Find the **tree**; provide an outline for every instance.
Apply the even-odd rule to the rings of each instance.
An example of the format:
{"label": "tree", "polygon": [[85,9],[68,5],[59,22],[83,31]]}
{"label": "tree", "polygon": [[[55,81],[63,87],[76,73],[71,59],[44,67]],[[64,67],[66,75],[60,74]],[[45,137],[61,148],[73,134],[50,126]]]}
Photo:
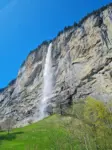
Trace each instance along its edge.
{"label": "tree", "polygon": [[69,142],[70,146],[72,142],[73,145],[72,146],[73,148],[74,144],[72,141],[79,141],[80,148],[78,149],[91,150],[108,150],[112,149],[111,138],[112,140],[112,101],[108,101],[107,103],[103,102],[104,101],[97,100],[91,97],[87,97],[84,101],[80,101],[80,100],[74,103],[66,112],[64,116],[65,117],[67,117],[64,120],[62,115],[62,123],[69,135]]}
{"label": "tree", "polygon": [[108,103],[110,103],[110,100],[107,104],[101,101],[94,99],[90,97],[89,96],[86,100],[86,102],[84,112],[84,119],[86,123],[89,127],[89,129],[91,129],[92,134],[94,138],[94,142],[96,143],[94,143],[96,146],[96,150],[111,149],[112,147],[110,138],[111,140],[112,136],[112,110],[111,112],[108,108]]}
{"label": "tree", "polygon": [[73,25],[75,27],[77,27],[78,25],[75,21]]}
{"label": "tree", "polygon": [[0,123],[0,133],[2,131],[2,127]]}
{"label": "tree", "polygon": [[11,130],[15,123],[15,121],[11,116],[5,120],[2,124],[3,129],[6,130],[7,130],[8,134],[9,134]]}

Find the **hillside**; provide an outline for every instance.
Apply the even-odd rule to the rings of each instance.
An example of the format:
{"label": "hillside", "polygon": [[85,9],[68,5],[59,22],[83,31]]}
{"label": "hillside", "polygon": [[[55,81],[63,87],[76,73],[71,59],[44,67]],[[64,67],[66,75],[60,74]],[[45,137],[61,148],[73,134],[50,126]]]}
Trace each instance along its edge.
{"label": "hillside", "polygon": [[[23,128],[21,128],[15,129],[11,131],[10,135],[7,134],[7,132],[1,132],[0,135],[0,149],[3,150],[38,150],[50,150],[51,147],[53,147],[53,142],[54,142],[56,138],[60,138],[60,140],[64,138],[63,137],[65,133],[65,132],[61,130],[63,129],[59,129],[58,124],[58,118],[56,116],[52,116],[52,117],[46,119],[34,124],[27,126]],[[54,134],[54,136],[51,135]],[[61,133],[61,138],[60,136]],[[52,125],[51,123],[52,121]]]}
{"label": "hillside", "polygon": [[18,128],[11,130],[8,135],[8,130],[3,131],[2,129],[0,132],[0,150],[88,150],[111,150],[112,148],[112,141],[111,143],[112,135],[112,128],[111,130],[112,122],[112,113],[110,110],[112,106],[112,101],[109,101],[106,105],[101,101],[88,97],[88,98],[84,100],[85,101],[79,100],[80,101],[74,103],[71,108],[67,109],[64,114],[65,115],[53,115],[49,117],[34,124],[31,124],[27,126],[22,128]]}

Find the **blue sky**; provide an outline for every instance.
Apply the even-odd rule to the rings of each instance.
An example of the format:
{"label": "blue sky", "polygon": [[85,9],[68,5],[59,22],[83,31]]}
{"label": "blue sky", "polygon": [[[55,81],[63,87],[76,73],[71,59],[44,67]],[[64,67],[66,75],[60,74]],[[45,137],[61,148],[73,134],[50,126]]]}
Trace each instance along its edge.
{"label": "blue sky", "polygon": [[38,46],[42,41],[46,40],[51,39],[57,35],[58,31],[59,31],[64,28],[64,26],[70,25],[74,23],[74,21],[78,22],[79,20],[89,12],[111,2],[111,0],[0,0],[0,88],[1,88],[7,85],[10,81],[11,80],[17,76],[17,73],[21,64],[25,59],[30,51]]}

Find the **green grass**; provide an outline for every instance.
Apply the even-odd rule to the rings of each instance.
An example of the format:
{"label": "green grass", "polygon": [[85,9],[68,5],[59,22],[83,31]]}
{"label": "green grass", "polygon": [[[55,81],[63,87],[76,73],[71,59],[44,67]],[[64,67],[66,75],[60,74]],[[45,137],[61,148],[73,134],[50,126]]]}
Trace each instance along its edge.
{"label": "green grass", "polygon": [[60,122],[57,116],[55,115],[52,116],[47,118],[37,123],[32,124],[28,126],[21,128],[17,128],[12,130],[8,136],[7,132],[0,132],[0,150],[56,150],[60,150],[63,145],[63,149],[70,149],[70,145],[67,145],[65,138],[66,136],[66,132],[64,128],[62,127],[60,127]]}

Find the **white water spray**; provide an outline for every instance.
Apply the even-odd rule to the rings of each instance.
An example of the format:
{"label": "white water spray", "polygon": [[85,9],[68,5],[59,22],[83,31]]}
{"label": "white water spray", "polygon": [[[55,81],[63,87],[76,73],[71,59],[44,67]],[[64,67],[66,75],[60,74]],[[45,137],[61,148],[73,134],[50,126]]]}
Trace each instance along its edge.
{"label": "white water spray", "polygon": [[48,48],[48,52],[47,52],[45,64],[44,71],[44,75],[43,90],[43,97],[41,102],[40,111],[40,118],[42,119],[48,115],[46,111],[46,109],[49,103],[49,100],[52,94],[53,85],[52,84],[52,76],[53,78],[52,69],[52,60],[51,56],[52,50],[52,43],[51,43]]}

